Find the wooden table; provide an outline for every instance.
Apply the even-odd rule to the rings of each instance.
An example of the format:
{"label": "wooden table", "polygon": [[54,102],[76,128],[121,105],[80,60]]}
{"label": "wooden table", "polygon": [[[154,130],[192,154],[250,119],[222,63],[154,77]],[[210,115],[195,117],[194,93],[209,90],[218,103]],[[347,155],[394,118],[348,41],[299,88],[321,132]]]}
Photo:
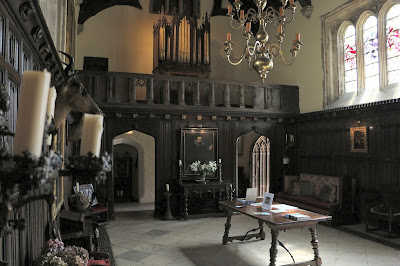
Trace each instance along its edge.
{"label": "wooden table", "polygon": [[[311,235],[311,245],[314,252],[314,259],[309,261],[293,264],[294,265],[321,265],[323,260],[319,257],[318,242],[316,234],[316,226],[318,222],[332,219],[332,217],[304,210],[298,208],[289,210],[287,212],[277,213],[273,213],[270,211],[266,211],[259,207],[249,205],[239,208],[235,206],[244,205],[243,202],[234,200],[230,201],[220,201],[219,204],[225,211],[227,217],[227,221],[225,225],[225,230],[223,238],[223,245],[225,245],[229,242],[236,240],[244,241],[255,237],[264,240],[265,236],[264,227],[263,229],[264,222],[271,230],[271,235],[272,239],[270,251],[270,266],[276,266],[277,247],[279,231],[302,228],[309,228]],[[260,229],[259,233],[249,234],[246,236],[229,236],[229,232],[231,225],[231,220],[233,212],[238,212],[258,220]],[[288,213],[299,213],[308,215],[312,218],[306,221],[295,221],[284,217]],[[267,212],[271,215],[254,215],[255,212]],[[272,210],[278,209],[273,206],[279,203],[273,203]]]}

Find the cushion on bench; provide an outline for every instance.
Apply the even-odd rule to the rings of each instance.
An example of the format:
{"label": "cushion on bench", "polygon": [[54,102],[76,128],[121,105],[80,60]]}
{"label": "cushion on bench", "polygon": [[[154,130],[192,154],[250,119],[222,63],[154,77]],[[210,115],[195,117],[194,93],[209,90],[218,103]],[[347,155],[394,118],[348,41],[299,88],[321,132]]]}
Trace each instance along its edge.
{"label": "cushion on bench", "polygon": [[314,207],[322,209],[329,211],[331,207],[337,207],[339,203],[333,203],[321,201],[318,197],[314,196],[301,196],[291,195],[284,192],[279,192],[278,194],[278,198],[293,201],[294,203],[297,202],[313,206]]}

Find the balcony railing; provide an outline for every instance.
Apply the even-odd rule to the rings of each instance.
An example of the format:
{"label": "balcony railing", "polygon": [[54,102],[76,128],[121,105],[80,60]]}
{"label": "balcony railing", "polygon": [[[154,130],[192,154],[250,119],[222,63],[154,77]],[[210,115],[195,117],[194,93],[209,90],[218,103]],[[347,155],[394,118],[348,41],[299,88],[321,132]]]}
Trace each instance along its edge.
{"label": "balcony railing", "polygon": [[133,108],[142,110],[149,108],[153,109],[172,110],[194,109],[199,112],[236,113],[256,113],[260,115],[267,114],[299,114],[299,95],[297,86],[293,86],[269,84],[262,84],[258,82],[227,81],[177,76],[159,76],[142,74],[109,72],[98,72],[80,71],[78,76],[94,100],[103,108],[122,109]]}

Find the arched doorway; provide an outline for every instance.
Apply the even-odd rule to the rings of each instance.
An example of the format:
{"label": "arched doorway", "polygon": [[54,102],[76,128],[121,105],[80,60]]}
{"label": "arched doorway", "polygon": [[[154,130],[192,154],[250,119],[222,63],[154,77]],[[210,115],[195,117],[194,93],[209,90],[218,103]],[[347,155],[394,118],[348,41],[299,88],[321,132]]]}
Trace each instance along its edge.
{"label": "arched doorway", "polygon": [[[125,162],[121,164],[124,169],[120,169],[113,171],[114,184],[116,184],[114,192],[114,199],[119,199],[124,194],[118,186],[123,185],[117,178],[120,178],[124,171],[132,179],[124,185],[132,186],[131,195],[127,195],[132,200],[140,204],[142,206],[136,207],[142,210],[145,205],[147,210],[150,206],[154,210],[155,194],[155,139],[151,136],[136,130],[133,130],[117,136],[113,140],[113,157],[125,159]],[[134,180],[135,174],[137,178]]]}
{"label": "arched doorway", "polygon": [[259,188],[259,195],[262,196],[264,191],[265,192],[269,191],[270,163],[270,147],[268,138],[256,132],[250,132],[237,137],[237,197],[246,197],[246,189],[251,187],[255,188]]}

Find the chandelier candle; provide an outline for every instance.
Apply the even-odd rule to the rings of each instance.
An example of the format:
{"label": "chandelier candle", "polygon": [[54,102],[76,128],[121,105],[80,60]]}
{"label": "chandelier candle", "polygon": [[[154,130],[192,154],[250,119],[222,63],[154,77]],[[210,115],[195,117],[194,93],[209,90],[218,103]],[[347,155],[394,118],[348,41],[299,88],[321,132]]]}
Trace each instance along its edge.
{"label": "chandelier candle", "polygon": [[[49,125],[54,117],[55,102],[57,95],[55,87],[51,87],[49,90],[49,92],[47,104],[47,119],[46,124]],[[51,143],[52,135],[48,135],[47,139],[46,140],[46,145],[51,145]]]}
{"label": "chandelier candle", "polygon": [[84,118],[82,136],[80,151],[80,156],[87,156],[90,151],[94,156],[99,157],[100,151],[101,142],[101,138],[103,130],[103,123],[104,117],[101,115],[84,114]]}
{"label": "chandelier candle", "polygon": [[[290,51],[293,58],[287,59],[283,56],[282,49],[282,44],[285,37],[284,33],[286,24],[293,22],[296,8],[294,0],[290,0],[287,9],[291,13],[290,20],[285,14],[285,8],[287,4],[288,0],[280,0],[281,4],[279,11],[275,10],[272,6],[268,6],[268,0],[253,0],[257,8],[251,8],[247,10],[247,14],[241,7],[243,3],[239,0],[235,0],[234,5],[234,11],[232,6],[228,5],[228,12],[227,16],[233,29],[241,29],[245,27],[245,49],[240,58],[232,58],[233,43],[229,32],[227,35],[227,40],[225,43],[225,50],[229,64],[238,65],[246,58],[250,69],[254,69],[259,75],[263,84],[269,72],[273,67],[273,58],[278,57],[284,65],[289,65],[293,64],[295,58],[303,43],[300,40],[300,36],[297,32],[296,38],[293,42],[293,47]],[[279,33],[274,33],[276,39],[276,43],[271,43],[269,35],[266,30],[268,23],[272,23]],[[254,36],[251,31],[251,23],[259,23],[258,31]],[[233,24],[235,19],[239,24],[236,28]],[[255,38],[254,43],[250,43],[253,36]]]}
{"label": "chandelier candle", "polygon": [[22,78],[21,93],[19,97],[18,114],[14,142],[14,154],[21,155],[26,151],[30,152],[35,157],[40,157],[42,149],[47,104],[49,93],[51,74],[45,70],[43,72],[37,71],[25,71]]}

